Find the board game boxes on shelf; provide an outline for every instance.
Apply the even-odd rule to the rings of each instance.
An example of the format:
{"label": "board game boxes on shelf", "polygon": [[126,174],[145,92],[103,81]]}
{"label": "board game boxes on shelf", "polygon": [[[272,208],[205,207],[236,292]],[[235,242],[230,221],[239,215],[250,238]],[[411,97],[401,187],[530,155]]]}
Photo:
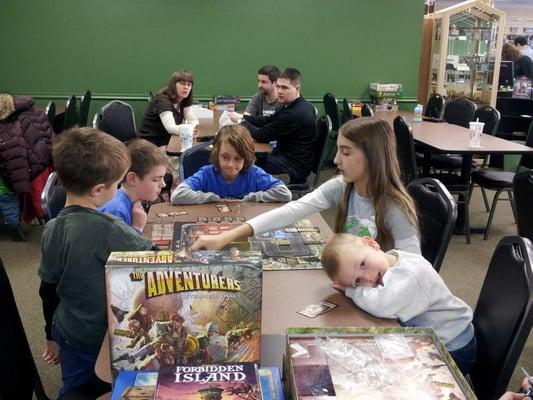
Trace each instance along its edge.
{"label": "board game boxes on shelf", "polygon": [[285,367],[289,385],[294,400],[327,399],[448,399],[476,399],[475,395],[432,328],[405,328],[288,328],[287,333],[287,347]]}
{"label": "board game boxes on shelf", "polygon": [[161,251],[157,252],[116,252],[111,254],[105,267],[108,322],[112,371],[116,374],[120,370],[160,370],[171,369],[177,365],[197,365],[205,363],[260,362],[260,346],[262,275],[260,254],[255,252],[240,252],[238,259],[228,252],[194,252],[189,256],[184,252]]}
{"label": "board game boxes on shelf", "polygon": [[228,363],[228,364],[188,366],[176,366],[172,371],[160,372],[158,377],[155,400],[197,400],[201,399],[210,400],[262,400],[257,373],[257,366],[253,363]]}
{"label": "board game boxes on shelf", "polygon": [[158,373],[155,371],[123,371],[125,370],[119,372],[113,386],[113,390],[111,400],[152,400],[154,399]]}

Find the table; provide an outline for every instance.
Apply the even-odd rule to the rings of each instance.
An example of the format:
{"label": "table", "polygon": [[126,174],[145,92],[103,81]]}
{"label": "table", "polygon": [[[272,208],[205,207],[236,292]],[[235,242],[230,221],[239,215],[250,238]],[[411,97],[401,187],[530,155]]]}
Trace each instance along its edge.
{"label": "table", "polygon": [[[287,327],[316,327],[355,326],[364,327],[375,326],[394,327],[399,326],[398,321],[382,319],[371,316],[354,305],[352,301],[332,287],[328,278],[322,270],[291,270],[289,271],[264,271],[263,276],[261,348],[261,365],[281,367],[286,344],[285,333]],[[154,204],[149,210],[147,226],[142,234],[149,236],[151,232],[151,223],[163,220],[188,221],[196,221],[198,216],[242,216],[248,219],[280,206],[280,204],[266,203],[226,202],[233,211],[221,214],[214,204],[186,206],[174,206],[169,203]],[[314,318],[308,318],[296,312],[310,304],[326,300],[340,305],[336,309]],[[111,381],[109,366],[109,343],[106,334],[95,369],[98,376],[105,381]],[[331,238],[333,232],[321,215],[315,214],[308,218],[316,226],[320,228],[321,235],[325,239]],[[155,215],[163,212],[168,213],[174,211],[186,211],[189,215],[162,218]],[[238,215],[236,204],[242,204]]]}
{"label": "table", "polygon": [[[213,118],[199,118],[198,134],[193,138],[193,146],[202,142],[203,141],[212,139],[215,136],[219,129],[219,119],[222,113],[221,111],[213,111]],[[175,135],[171,135],[169,142],[166,148],[167,154],[171,156],[179,156],[181,153],[181,142],[179,136]],[[267,143],[259,143],[254,140],[255,153],[270,153],[272,149],[271,145]]]}

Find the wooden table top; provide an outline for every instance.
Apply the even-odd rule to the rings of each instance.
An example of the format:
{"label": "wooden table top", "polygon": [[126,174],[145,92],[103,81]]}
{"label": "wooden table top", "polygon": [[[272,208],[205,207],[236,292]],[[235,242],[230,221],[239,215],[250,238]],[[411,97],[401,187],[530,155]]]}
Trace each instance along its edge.
{"label": "wooden table top", "polygon": [[520,154],[532,152],[533,148],[514,142],[486,134],[482,134],[481,141],[481,147],[477,148],[473,148],[469,146],[469,129],[464,127],[443,122],[430,122],[426,121],[416,122],[413,121],[413,112],[374,112],[375,117],[388,121],[392,126],[394,118],[401,115],[412,128],[414,138],[416,141],[424,144],[439,152],[448,153],[477,154],[497,153],[514,154]]}
{"label": "wooden table top", "polygon": [[[332,288],[329,279],[322,270],[284,270],[282,271],[264,271],[263,276],[261,345],[261,366],[276,366],[281,368],[286,345],[285,333],[288,327],[368,327],[375,326],[390,327],[399,326],[398,321],[376,318],[356,307],[352,301],[341,293]],[[175,206],[168,203],[155,204],[149,210],[147,227],[143,233],[147,237],[151,231],[151,224],[166,221],[196,221],[198,216],[242,216],[248,219],[280,206],[280,203],[256,203],[227,201],[216,204],[227,204],[232,210],[228,213],[220,213],[214,203],[210,204],[187,206]],[[111,382],[109,355],[109,342],[106,334],[95,368],[97,375],[105,381]],[[314,318],[308,318],[296,312],[311,304],[325,300],[338,304],[337,308]],[[333,235],[332,230],[320,214],[314,214],[307,219],[319,228],[322,238],[327,239]],[[158,217],[157,213],[168,213],[175,211],[187,211],[187,215],[171,217]]]}
{"label": "wooden table top", "polygon": [[[219,119],[222,113],[219,111],[213,111],[213,118],[199,118],[198,134],[193,138],[193,146],[200,143],[199,138],[213,138],[219,130]],[[171,135],[169,142],[166,148],[167,154],[172,155],[181,155],[181,142],[179,136]],[[267,143],[261,143],[254,141],[254,148],[256,153],[270,153],[272,149],[271,145]]]}

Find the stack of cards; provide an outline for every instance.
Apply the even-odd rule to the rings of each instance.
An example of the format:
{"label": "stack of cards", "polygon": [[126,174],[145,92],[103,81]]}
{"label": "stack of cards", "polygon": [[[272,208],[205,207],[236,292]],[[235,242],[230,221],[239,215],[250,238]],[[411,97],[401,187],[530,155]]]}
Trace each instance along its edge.
{"label": "stack of cards", "polygon": [[226,204],[217,204],[216,207],[219,212],[223,213],[227,213],[231,212],[231,208]]}
{"label": "stack of cards", "polygon": [[172,223],[168,223],[164,224],[152,224],[152,233],[151,238],[152,242],[162,250],[169,249],[171,242],[173,238],[173,233],[174,229]]}
{"label": "stack of cards", "polygon": [[310,318],[314,318],[331,310],[339,306],[337,304],[326,301],[322,301],[316,304],[311,304],[298,311],[298,313],[305,316]]}

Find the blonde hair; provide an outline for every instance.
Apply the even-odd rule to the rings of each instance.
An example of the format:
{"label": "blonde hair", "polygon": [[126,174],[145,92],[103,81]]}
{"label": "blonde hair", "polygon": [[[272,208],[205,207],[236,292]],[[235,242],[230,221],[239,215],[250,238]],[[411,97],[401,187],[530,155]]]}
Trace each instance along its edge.
{"label": "blonde hair", "polygon": [[[401,180],[400,170],[397,158],[395,136],[389,123],[373,117],[361,117],[346,123],[339,129],[339,134],[350,141],[363,152],[367,161],[368,184],[367,188],[368,196],[372,201],[375,211],[375,217],[377,232],[376,241],[385,252],[394,247],[394,240],[385,220],[388,208],[392,204],[398,206],[405,214],[410,222],[418,229],[418,220],[414,203],[404,186]],[[349,201],[354,185],[351,181],[347,184],[340,203],[335,226],[335,233],[344,233]]]}
{"label": "blonde hair", "polygon": [[343,252],[343,248],[348,245],[355,247],[362,246],[363,242],[362,238],[350,234],[343,233],[335,235],[328,241],[323,250],[321,258],[321,263],[323,269],[331,280],[334,281],[338,273],[338,269]]}

